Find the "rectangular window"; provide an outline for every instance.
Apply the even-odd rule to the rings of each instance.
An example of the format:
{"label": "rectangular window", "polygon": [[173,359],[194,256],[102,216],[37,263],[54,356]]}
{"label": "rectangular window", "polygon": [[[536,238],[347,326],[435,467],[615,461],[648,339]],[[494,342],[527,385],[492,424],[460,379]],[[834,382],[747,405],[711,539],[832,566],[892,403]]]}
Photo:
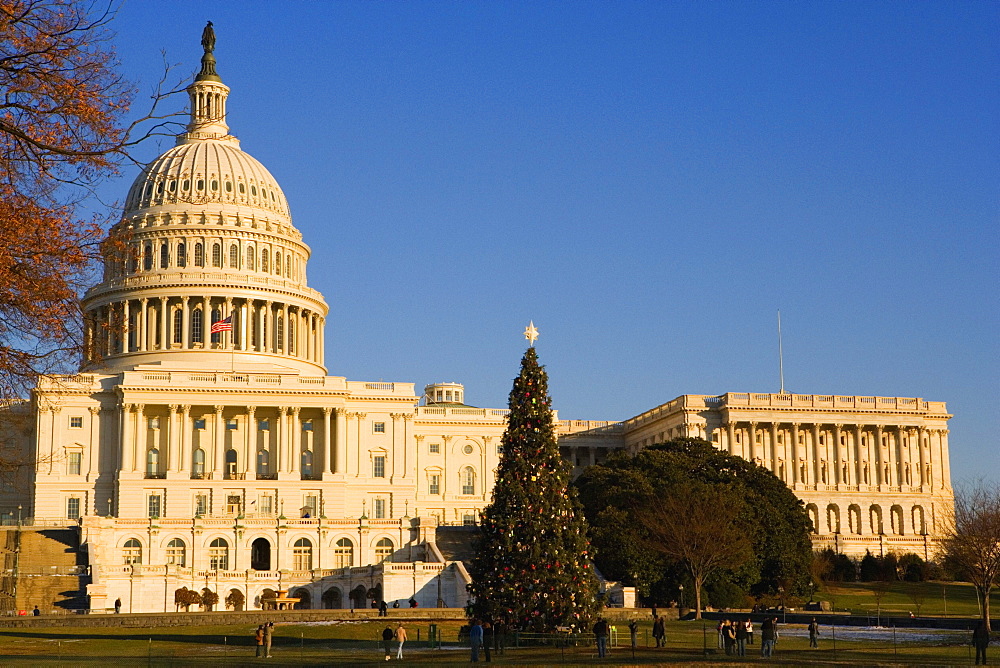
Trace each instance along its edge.
{"label": "rectangular window", "polygon": [[80,518],[80,498],[72,497],[67,500],[67,519],[76,520]]}
{"label": "rectangular window", "polygon": [[434,474],[429,476],[429,494],[436,495],[440,494],[440,475]]}
{"label": "rectangular window", "polygon": [[161,515],[161,496],[157,494],[153,494],[148,497],[148,517],[153,518],[159,518]]}
{"label": "rectangular window", "polygon": [[385,433],[386,430],[385,426],[385,422],[373,422],[373,433]]}
{"label": "rectangular window", "polygon": [[496,451],[497,455],[502,455],[503,451],[503,446],[501,445],[497,445],[496,447]]}
{"label": "rectangular window", "polygon": [[151,429],[160,429],[160,421],[159,417],[148,417],[148,427]]}
{"label": "rectangular window", "polygon": [[302,430],[305,431],[309,431],[309,432],[313,431],[313,424],[311,420],[307,420],[302,422]]}
{"label": "rectangular window", "polygon": [[476,526],[476,515],[474,514],[467,513],[462,515],[462,524],[465,526]]}
{"label": "rectangular window", "polygon": [[375,510],[375,514],[374,512],[375,519],[386,519],[386,504],[385,499],[377,498],[374,502]]}
{"label": "rectangular window", "polygon": [[258,421],[258,429],[261,431],[268,431],[270,428],[268,419],[262,419]]}
{"label": "rectangular window", "polygon": [[304,498],[304,512],[309,514],[311,518],[317,516],[318,498],[316,495],[306,495]]}
{"label": "rectangular window", "polygon": [[238,420],[235,418],[231,418],[226,421],[226,430],[234,430],[238,429]]}
{"label": "rectangular window", "polygon": [[273,497],[264,495],[260,497],[259,502],[259,512],[266,515],[269,515],[273,513]]}
{"label": "rectangular window", "polygon": [[197,494],[195,497],[195,515],[206,515],[208,512],[208,499],[207,495],[203,494]]}
{"label": "rectangular window", "polygon": [[429,444],[429,453],[433,454],[437,454],[440,453],[440,444],[436,443],[433,443]]}
{"label": "rectangular window", "polygon": [[82,453],[78,452],[72,452],[68,454],[68,473],[71,475],[81,475]]}
{"label": "rectangular window", "polygon": [[373,472],[373,476],[379,478],[385,478],[385,470],[386,456],[375,456],[374,459]]}
{"label": "rectangular window", "polygon": [[204,430],[206,427],[206,420],[202,418],[203,419],[194,419],[194,429],[199,430]]}
{"label": "rectangular window", "polygon": [[70,428],[83,428],[83,417],[79,416],[71,416],[70,419],[70,425],[69,423]]}

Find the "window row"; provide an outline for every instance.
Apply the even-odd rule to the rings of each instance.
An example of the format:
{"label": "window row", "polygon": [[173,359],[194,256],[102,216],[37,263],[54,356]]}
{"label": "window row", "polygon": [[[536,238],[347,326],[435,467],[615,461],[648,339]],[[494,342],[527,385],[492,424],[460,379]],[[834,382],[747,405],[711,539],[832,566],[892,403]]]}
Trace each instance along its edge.
{"label": "window row", "polygon": [[861,535],[866,533],[872,535],[906,535],[908,528],[910,533],[917,535],[928,535],[928,525],[925,511],[921,505],[913,505],[907,514],[900,505],[892,505],[889,510],[888,527],[885,526],[882,507],[876,504],[869,507],[865,513],[858,504],[851,504],[847,509],[846,526],[842,526],[842,515],[840,507],[836,504],[829,504],[826,509],[825,526],[821,524],[818,507],[814,504],[808,504],[806,510],[812,525],[813,533],[819,534],[822,528],[826,529],[825,534],[842,534]]}
{"label": "window row", "polygon": [[166,179],[155,182],[147,182],[131,194],[127,206],[131,208],[156,204],[161,204],[165,201],[175,200],[177,196],[188,197],[194,195],[219,194],[225,193],[229,197],[237,197],[245,202],[252,197],[259,203],[281,206],[281,197],[276,187],[253,183],[247,184],[243,181],[221,180],[217,177],[197,178]]}
{"label": "window row", "polygon": [[[228,540],[222,537],[211,540],[208,549],[208,570],[216,570],[225,571],[230,569],[231,547]],[[300,571],[314,569],[314,543],[308,538],[299,538],[294,542],[292,550],[292,569]],[[271,542],[264,538],[258,538],[251,543],[250,557],[252,570],[272,570],[274,566],[271,557]],[[355,566],[355,545],[351,539],[346,537],[336,540],[334,546],[334,561],[333,568],[349,568]],[[185,568],[188,564],[188,547],[182,538],[174,538],[168,541],[165,551],[165,564]],[[121,551],[122,563],[126,565],[141,565],[143,561],[143,544],[138,538],[129,538],[123,544]],[[381,538],[374,544],[375,563],[381,563],[391,560],[396,547],[390,538]]]}
{"label": "window row", "polygon": [[[190,246],[182,241],[173,245],[168,241],[154,242],[149,241],[140,247],[133,247],[127,262],[127,273],[134,274],[142,270],[148,272],[155,268],[166,269],[173,267],[184,268],[190,266],[202,268],[209,266],[217,268],[245,269],[249,271],[258,271],[296,280],[301,273],[302,259],[297,254],[264,248],[259,249],[254,245],[246,245],[243,249],[238,243],[230,243],[226,247],[220,241],[209,244],[198,242]],[[108,261],[112,275],[122,275],[126,266],[116,258],[110,256]]]}

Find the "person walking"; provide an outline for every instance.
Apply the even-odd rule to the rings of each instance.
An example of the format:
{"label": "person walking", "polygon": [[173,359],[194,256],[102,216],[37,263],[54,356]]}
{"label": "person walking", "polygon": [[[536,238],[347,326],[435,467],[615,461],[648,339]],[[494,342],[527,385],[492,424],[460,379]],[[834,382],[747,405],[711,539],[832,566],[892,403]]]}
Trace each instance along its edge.
{"label": "person walking", "polygon": [[629,621],[628,627],[630,635],[631,646],[633,650],[637,648],[637,637],[638,625],[637,620],[633,619]]}
{"label": "person walking", "polygon": [[264,624],[263,634],[264,648],[264,658],[271,658],[271,649],[273,637],[274,621],[270,621]]}
{"label": "person walking", "polygon": [[665,647],[665,625],[662,617],[655,617],[653,624],[652,634],[655,641],[656,648]]}
{"label": "person walking", "polygon": [[976,651],[976,665],[987,665],[986,653],[990,640],[990,633],[987,629],[985,621],[981,621],[976,627],[973,632],[972,641]]}
{"label": "person walking", "polygon": [[471,654],[470,660],[473,662],[478,662],[480,649],[483,643],[483,628],[478,619],[474,619],[470,628],[469,634]]}
{"label": "person walking", "polygon": [[388,623],[382,633],[382,643],[385,655],[385,661],[389,661],[391,658],[391,643],[395,635],[393,630]]}
{"label": "person walking", "polygon": [[737,620],[738,621],[734,621],[735,628],[736,654],[742,657],[746,656],[746,648],[747,632],[745,623]]}
{"label": "person walking", "polygon": [[819,626],[817,622],[815,617],[811,619],[811,623],[808,625],[809,639],[809,644],[810,648],[818,648],[818,644]]}
{"label": "person walking", "polygon": [[401,621],[398,626],[395,632],[395,638],[398,642],[397,653],[397,660],[403,660],[403,648],[404,644],[407,639],[407,633]]}
{"label": "person walking", "polygon": [[256,648],[256,653],[254,657],[259,658],[263,655],[264,641],[264,625],[258,625],[257,629],[255,630],[254,637]]}
{"label": "person walking", "polygon": [[483,629],[483,650],[486,662],[492,662],[491,650],[494,640],[493,638],[494,632],[492,625],[488,621],[484,621],[482,625]]}
{"label": "person walking", "polygon": [[605,658],[607,650],[608,623],[600,616],[592,629],[595,636],[599,658]]}

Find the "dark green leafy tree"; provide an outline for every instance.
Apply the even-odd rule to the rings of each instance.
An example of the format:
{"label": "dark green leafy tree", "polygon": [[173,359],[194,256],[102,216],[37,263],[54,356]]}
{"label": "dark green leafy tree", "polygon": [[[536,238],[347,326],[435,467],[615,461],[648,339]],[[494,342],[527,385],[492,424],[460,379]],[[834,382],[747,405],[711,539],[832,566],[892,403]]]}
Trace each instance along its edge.
{"label": "dark green leafy tree", "polygon": [[596,580],[592,567],[587,525],[574,489],[569,486],[569,468],[558,451],[545,370],[539,365],[534,347],[526,351],[509,397],[510,414],[502,442],[502,452],[491,503],[483,512],[476,554],[472,562],[470,593],[475,597],[469,613],[478,618],[503,621],[520,630],[550,631],[559,626],[586,626],[597,611]]}
{"label": "dark green leafy tree", "polygon": [[807,593],[813,555],[809,538],[810,524],[802,504],[781,480],[765,469],[743,459],[720,451],[704,440],[692,438],[679,438],[660,445],[651,446],[634,455],[624,451],[615,452],[601,465],[588,468],[576,482],[591,530],[597,566],[608,579],[635,585],[642,596],[657,596],[653,601],[666,602],[656,592],[676,592],[679,581],[666,581],[677,576],[677,570],[663,567],[677,561],[662,555],[651,555],[641,549],[649,537],[648,525],[640,518],[672,489],[695,483],[718,487],[740,502],[719,512],[729,512],[745,531],[751,546],[750,556],[736,567],[718,570],[713,577],[739,587],[753,596],[776,594],[780,585],[789,595]]}

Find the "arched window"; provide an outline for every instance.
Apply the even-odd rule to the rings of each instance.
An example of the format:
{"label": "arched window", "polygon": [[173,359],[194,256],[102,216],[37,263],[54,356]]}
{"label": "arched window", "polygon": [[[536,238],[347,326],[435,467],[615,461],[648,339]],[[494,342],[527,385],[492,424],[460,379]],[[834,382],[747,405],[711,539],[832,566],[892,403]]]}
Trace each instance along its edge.
{"label": "arched window", "polygon": [[879,535],[883,533],[882,511],[880,506],[872,505],[870,508],[870,523],[873,535]]}
{"label": "arched window", "polygon": [[818,507],[814,504],[809,504],[806,508],[808,517],[811,523],[811,533],[818,534],[820,529],[818,514]]}
{"label": "arched window", "polygon": [[225,453],[225,475],[227,479],[235,479],[237,476],[238,455],[235,449],[230,448]]}
{"label": "arched window", "polygon": [[891,530],[894,535],[904,535],[904,528],[902,507],[895,505],[891,507],[890,512]]}
{"label": "arched window", "polygon": [[301,455],[301,468],[302,474],[307,476],[312,475],[313,459],[312,451],[304,450]]}
{"label": "arched window", "polygon": [[198,267],[205,267],[204,245],[201,243],[196,243],[194,249],[194,265]]}
{"label": "arched window", "polygon": [[191,322],[192,340],[193,343],[203,343],[203,314],[201,309],[195,309],[192,313],[192,324]]}
{"label": "arched window", "polygon": [[833,503],[827,506],[827,515],[828,533],[840,533],[840,522],[839,507]]}
{"label": "arched window", "polygon": [[920,506],[914,506],[912,509],[912,519],[914,532],[920,535],[926,535],[927,531],[925,517],[923,508]]}
{"label": "arched window", "polygon": [[256,259],[255,250],[253,246],[249,246],[247,249],[247,269],[251,271],[256,271]]}
{"label": "arched window", "polygon": [[281,255],[279,252],[275,252],[274,257],[274,272],[280,276],[282,272]]}
{"label": "arched window", "polygon": [[[221,311],[218,309],[213,309],[211,312],[211,319],[210,323],[213,324],[221,320]],[[220,343],[222,335],[220,331],[215,333],[210,333],[211,342],[215,344]]]}
{"label": "arched window", "polygon": [[166,563],[172,565],[183,567],[186,565],[186,547],[184,541],[179,538],[175,538],[168,542],[166,553]]}
{"label": "arched window", "polygon": [[293,570],[303,571],[312,569],[312,543],[306,538],[300,538],[295,543],[293,549]]}
{"label": "arched window", "polygon": [[222,267],[222,248],[220,243],[214,243],[212,247],[212,265],[215,267]]}
{"label": "arched window", "polygon": [[127,565],[138,565],[142,563],[142,546],[139,540],[135,538],[131,538],[124,543],[123,550],[123,563]]}
{"label": "arched window", "polygon": [[158,461],[159,451],[155,447],[147,451],[146,466],[146,475],[152,475],[158,473]]}
{"label": "arched window", "polygon": [[334,568],[348,568],[353,566],[353,561],[354,547],[352,541],[347,538],[342,538],[337,541],[335,549]]}
{"label": "arched window", "polygon": [[284,326],[283,328],[284,323],[282,315],[278,314],[276,317],[276,348],[281,349],[284,344]]}
{"label": "arched window", "polygon": [[233,244],[230,248],[229,261],[229,266],[232,268],[239,268],[239,255],[240,257],[239,249],[237,245]]}
{"label": "arched window", "polygon": [[849,533],[860,535],[862,532],[862,524],[860,511],[860,507],[856,505],[850,505],[848,511]]}
{"label": "arched window", "polygon": [[288,324],[288,354],[296,354],[295,345],[296,340],[295,331],[295,320],[293,317],[289,317]]}
{"label": "arched window", "polygon": [[186,255],[186,244],[182,242],[177,245],[177,266],[182,268],[187,266],[186,265],[187,260]]}
{"label": "arched window", "polygon": [[168,268],[169,262],[169,247],[167,242],[162,242],[160,249],[160,268],[164,269]]}
{"label": "arched window", "polygon": [[461,476],[462,494],[471,495],[476,493],[476,473],[474,467],[465,467],[462,471]]}
{"label": "arched window", "polygon": [[173,313],[173,343],[179,344],[182,343],[183,330],[182,325],[183,311],[180,309],[175,309]]}
{"label": "arched window", "polygon": [[131,246],[129,254],[129,272],[135,274],[138,270],[139,262],[139,258],[140,252],[138,246]]}
{"label": "arched window", "polygon": [[261,272],[269,272],[269,253],[267,249],[262,249],[261,254]]}
{"label": "arched window", "polygon": [[150,243],[146,243],[144,248],[144,252],[143,265],[145,271],[151,271],[153,267],[152,244]]}
{"label": "arched window", "polygon": [[269,454],[267,450],[262,449],[257,452],[257,475],[269,475]]}
{"label": "arched window", "polygon": [[198,479],[204,478],[205,468],[205,451],[199,447],[198,449],[194,450],[192,457],[192,477]]}
{"label": "arched window", "polygon": [[380,563],[391,560],[394,549],[393,542],[388,538],[382,538],[376,543],[375,550],[375,559],[376,563]]}
{"label": "arched window", "polygon": [[227,541],[222,538],[216,538],[211,542],[209,550],[209,570],[228,570],[228,565],[229,547]]}

